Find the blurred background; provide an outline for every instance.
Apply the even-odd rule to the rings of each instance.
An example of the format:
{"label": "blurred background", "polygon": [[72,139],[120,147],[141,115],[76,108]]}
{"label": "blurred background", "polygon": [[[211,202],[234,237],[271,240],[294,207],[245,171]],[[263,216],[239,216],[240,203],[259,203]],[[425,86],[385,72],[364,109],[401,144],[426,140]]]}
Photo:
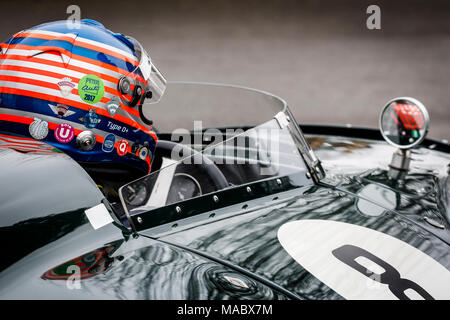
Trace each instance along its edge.
{"label": "blurred background", "polygon": [[[45,22],[67,18],[66,8],[73,3],[81,7],[81,18],[95,19],[103,23],[108,29],[135,37],[146,47],[152,59],[168,80],[221,82],[242,85],[267,91],[286,99],[299,123],[329,124],[377,127],[380,110],[389,99],[399,96],[412,96],[423,102],[430,112],[431,119],[430,138],[450,139],[450,1],[430,1],[410,0],[406,1],[294,0],[178,0],[105,1],[95,0],[51,1],[1,0],[0,36],[2,40],[23,29]],[[381,30],[367,30],[367,6],[375,4],[381,8]]]}

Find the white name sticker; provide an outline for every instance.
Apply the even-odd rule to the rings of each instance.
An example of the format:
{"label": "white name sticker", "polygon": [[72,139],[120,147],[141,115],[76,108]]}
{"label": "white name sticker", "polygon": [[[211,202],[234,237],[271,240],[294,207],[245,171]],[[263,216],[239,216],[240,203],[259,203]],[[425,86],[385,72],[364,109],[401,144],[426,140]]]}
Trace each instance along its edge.
{"label": "white name sticker", "polygon": [[98,229],[112,222],[113,222],[113,220],[109,212],[103,203],[100,204],[89,209],[85,210],[85,213],[92,226],[94,229]]}
{"label": "white name sticker", "polygon": [[450,272],[441,264],[423,252],[398,239],[383,233],[367,228],[347,223],[324,220],[302,220],[289,222],[281,226],[278,231],[278,239],[283,247],[293,259],[314,276],[337,293],[346,299],[450,299]]}

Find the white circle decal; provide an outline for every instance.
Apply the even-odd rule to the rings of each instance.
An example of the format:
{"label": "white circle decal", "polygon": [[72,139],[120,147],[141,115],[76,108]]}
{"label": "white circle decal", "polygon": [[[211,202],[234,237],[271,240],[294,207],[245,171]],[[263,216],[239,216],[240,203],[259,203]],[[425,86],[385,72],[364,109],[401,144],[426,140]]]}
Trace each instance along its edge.
{"label": "white circle decal", "polygon": [[450,272],[441,264],[423,252],[398,239],[383,233],[364,227],[342,222],[323,220],[302,220],[289,222],[281,226],[278,231],[278,238],[282,246],[294,260],[314,276],[344,298],[350,299],[450,299]]}

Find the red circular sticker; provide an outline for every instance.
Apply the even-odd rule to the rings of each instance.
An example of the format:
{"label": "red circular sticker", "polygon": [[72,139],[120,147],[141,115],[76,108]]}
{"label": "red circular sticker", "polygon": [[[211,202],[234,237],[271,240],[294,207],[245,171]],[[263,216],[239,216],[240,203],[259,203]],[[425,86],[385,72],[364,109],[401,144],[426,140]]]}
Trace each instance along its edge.
{"label": "red circular sticker", "polygon": [[74,135],[74,131],[73,127],[70,124],[64,123],[58,125],[54,132],[55,139],[62,143],[67,143],[71,141],[73,139]]}
{"label": "red circular sticker", "polygon": [[129,144],[128,140],[124,139],[122,139],[119,143],[117,148],[117,152],[119,156],[124,156],[128,151]]}

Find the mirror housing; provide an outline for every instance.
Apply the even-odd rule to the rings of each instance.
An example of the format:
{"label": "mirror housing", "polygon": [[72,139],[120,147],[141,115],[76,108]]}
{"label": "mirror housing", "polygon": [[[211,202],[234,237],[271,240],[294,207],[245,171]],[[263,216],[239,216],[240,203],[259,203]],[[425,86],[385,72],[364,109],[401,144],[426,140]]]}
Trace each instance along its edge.
{"label": "mirror housing", "polygon": [[420,144],[425,138],[428,132],[430,120],[428,112],[424,105],[419,101],[413,98],[407,97],[401,97],[389,100],[382,110],[380,115],[379,124],[380,130],[383,137],[387,142],[398,149],[393,155],[390,165],[389,176],[393,179],[402,180],[408,171],[411,158],[411,153],[410,149]]}
{"label": "mirror housing", "polygon": [[427,111],[424,105],[419,101],[413,98],[407,97],[400,97],[391,100],[386,104],[381,113],[379,123],[381,134],[388,143],[400,149],[409,149],[421,143],[425,138],[428,131],[430,119]]}

